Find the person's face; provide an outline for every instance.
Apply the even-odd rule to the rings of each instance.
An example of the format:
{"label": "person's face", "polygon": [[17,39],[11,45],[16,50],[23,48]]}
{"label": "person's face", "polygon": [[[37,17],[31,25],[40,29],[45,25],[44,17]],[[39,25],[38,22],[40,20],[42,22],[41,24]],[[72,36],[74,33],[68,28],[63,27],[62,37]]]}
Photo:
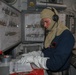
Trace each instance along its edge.
{"label": "person's face", "polygon": [[43,18],[42,21],[42,23],[43,27],[47,29],[51,23],[51,19],[47,18]]}

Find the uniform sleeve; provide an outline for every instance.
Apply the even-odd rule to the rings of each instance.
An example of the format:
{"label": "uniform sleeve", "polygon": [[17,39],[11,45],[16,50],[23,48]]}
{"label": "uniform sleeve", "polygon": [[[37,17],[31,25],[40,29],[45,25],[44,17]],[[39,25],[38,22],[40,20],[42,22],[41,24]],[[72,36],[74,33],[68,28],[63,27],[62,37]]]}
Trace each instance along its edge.
{"label": "uniform sleeve", "polygon": [[[64,34],[60,37],[59,42],[59,43],[56,48],[54,48],[52,52],[48,52],[50,55],[50,59],[47,60],[46,65],[48,69],[55,71],[59,70],[60,68],[64,66],[65,63],[66,65],[66,61],[67,63],[69,59],[72,51],[73,45],[74,47],[74,42],[75,42],[74,38],[71,33],[66,33],[68,34]],[[49,50],[50,50],[50,49],[49,48]]]}

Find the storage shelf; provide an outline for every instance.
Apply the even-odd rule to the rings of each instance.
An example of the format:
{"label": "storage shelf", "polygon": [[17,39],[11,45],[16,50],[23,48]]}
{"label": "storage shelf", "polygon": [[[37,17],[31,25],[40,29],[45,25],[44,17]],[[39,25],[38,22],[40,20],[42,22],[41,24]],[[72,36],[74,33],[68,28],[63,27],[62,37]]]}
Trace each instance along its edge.
{"label": "storage shelf", "polygon": [[48,7],[53,7],[57,9],[61,9],[62,10],[67,8],[67,6],[62,4],[55,4],[47,3],[43,3],[37,2],[36,5],[37,8],[44,8],[50,6]]}

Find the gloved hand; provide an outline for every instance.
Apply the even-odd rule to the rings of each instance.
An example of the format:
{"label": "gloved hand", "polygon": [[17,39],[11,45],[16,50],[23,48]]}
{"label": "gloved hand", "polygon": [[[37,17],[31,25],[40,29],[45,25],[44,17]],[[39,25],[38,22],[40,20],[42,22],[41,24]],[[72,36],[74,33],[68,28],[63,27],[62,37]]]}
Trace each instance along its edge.
{"label": "gloved hand", "polygon": [[28,56],[23,57],[19,60],[17,62],[22,64],[29,63],[34,63],[38,68],[42,68],[47,69],[46,64],[47,59],[50,59],[47,57],[35,56],[30,56],[26,55]]}
{"label": "gloved hand", "polygon": [[18,63],[25,63],[26,62],[26,58],[34,56],[40,56],[42,53],[42,51],[32,51],[34,52],[31,52],[23,54],[22,53],[22,57],[19,61],[18,59]]}
{"label": "gloved hand", "polygon": [[27,55],[24,57],[23,57],[16,62],[18,63],[22,63],[20,64],[26,63],[26,58],[30,57]]}
{"label": "gloved hand", "polygon": [[33,63],[37,66],[37,67],[47,69],[46,64],[47,59],[50,59],[46,57],[36,56],[31,56],[25,59],[27,60],[24,62]]}

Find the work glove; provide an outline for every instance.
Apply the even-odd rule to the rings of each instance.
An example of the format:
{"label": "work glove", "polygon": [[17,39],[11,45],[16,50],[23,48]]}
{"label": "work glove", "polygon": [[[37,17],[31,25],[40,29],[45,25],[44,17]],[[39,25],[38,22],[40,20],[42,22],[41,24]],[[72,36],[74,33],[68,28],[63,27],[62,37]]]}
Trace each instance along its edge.
{"label": "work glove", "polygon": [[50,59],[46,57],[36,56],[30,56],[26,58],[25,57],[21,59],[21,62],[19,63],[25,64],[25,62],[30,63],[34,63],[38,68],[42,68],[47,69],[46,64],[47,59]]}
{"label": "work glove", "polygon": [[26,62],[26,58],[34,56],[41,56],[42,55],[42,51],[34,51],[32,52],[31,52],[23,54],[22,55],[21,59],[20,59],[16,62],[21,63],[22,63]]}
{"label": "work glove", "polygon": [[17,59],[17,63],[19,63],[23,64],[25,62],[26,64],[26,59],[30,56],[26,55],[27,56],[23,57],[18,60]]}

